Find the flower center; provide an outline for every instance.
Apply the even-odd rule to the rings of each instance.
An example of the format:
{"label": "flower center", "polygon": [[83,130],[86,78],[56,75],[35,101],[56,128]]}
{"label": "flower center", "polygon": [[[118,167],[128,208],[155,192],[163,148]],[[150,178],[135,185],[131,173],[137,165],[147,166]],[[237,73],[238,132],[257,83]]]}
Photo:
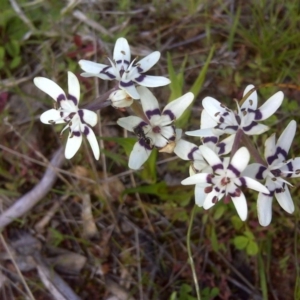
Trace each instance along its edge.
{"label": "flower center", "polygon": [[161,128],[158,126],[154,126],[152,129],[153,132],[157,134],[161,132]]}

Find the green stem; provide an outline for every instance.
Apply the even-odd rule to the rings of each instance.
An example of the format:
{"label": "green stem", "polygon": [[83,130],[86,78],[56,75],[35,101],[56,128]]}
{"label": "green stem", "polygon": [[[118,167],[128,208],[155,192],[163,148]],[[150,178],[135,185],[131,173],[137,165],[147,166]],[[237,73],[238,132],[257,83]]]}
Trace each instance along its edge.
{"label": "green stem", "polygon": [[188,227],[187,238],[186,243],[187,241],[188,260],[192,270],[193,278],[197,296],[197,300],[201,300],[200,288],[199,287],[198,281],[193,258],[191,248],[191,235],[192,227],[196,212],[197,206],[195,205],[192,210],[190,223]]}

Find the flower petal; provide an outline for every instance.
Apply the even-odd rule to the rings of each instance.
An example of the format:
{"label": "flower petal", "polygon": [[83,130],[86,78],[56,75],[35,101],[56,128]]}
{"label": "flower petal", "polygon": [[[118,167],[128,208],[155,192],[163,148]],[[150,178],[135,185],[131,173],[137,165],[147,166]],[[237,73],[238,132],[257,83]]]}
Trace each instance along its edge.
{"label": "flower petal", "polygon": [[116,63],[118,63],[118,61],[124,61],[128,63],[127,67],[128,67],[131,59],[131,54],[129,45],[126,39],[122,37],[120,38],[118,38],[115,45],[113,57]]}
{"label": "flower petal", "polygon": [[70,134],[68,138],[65,150],[65,156],[67,159],[71,159],[76,153],[80,147],[82,142],[82,136],[81,132],[77,131],[72,133],[72,138]]}
{"label": "flower petal", "polygon": [[204,202],[207,195],[204,191],[205,187],[209,186],[207,185],[209,184],[196,184],[195,187],[195,204],[199,206],[200,207],[202,207]]}
{"label": "flower petal", "polygon": [[85,134],[90,145],[92,149],[95,159],[98,160],[100,156],[100,150],[99,145],[96,138],[95,134],[92,129],[87,126],[84,127],[89,129],[87,130],[85,130],[84,133]]}
{"label": "flower petal", "polygon": [[205,129],[201,129],[190,131],[186,131],[185,134],[190,136],[201,137],[207,137],[215,135],[214,133],[214,129],[212,128],[203,128]]}
{"label": "flower petal", "polygon": [[296,121],[292,120],[285,129],[282,133],[277,142],[277,147],[280,147],[280,154],[281,154],[283,158],[282,160],[286,160],[287,159],[287,155],[291,146],[293,139],[294,139],[297,127],[297,125]]}
{"label": "flower petal", "polygon": [[244,126],[243,128],[244,132],[248,135],[258,135],[263,133],[270,129],[269,128],[269,127],[263,124],[260,124],[254,121],[252,123],[247,126]]}
{"label": "flower petal", "polygon": [[43,77],[35,77],[33,81],[36,86],[37,87],[41,90],[47,94],[53,99],[56,101],[65,100],[67,99],[65,93],[62,89],[62,88],[58,86],[55,82],[47,78]]}
{"label": "flower petal", "polygon": [[243,192],[242,192],[238,195],[240,196],[231,196],[232,201],[236,209],[238,214],[242,221],[245,221],[247,218],[248,211],[247,204],[245,196]]}
{"label": "flower petal", "polygon": [[264,226],[268,226],[270,224],[272,217],[272,202],[273,196],[266,195],[262,193],[259,193],[257,201],[257,206],[258,218],[260,225]]}
{"label": "flower petal", "polygon": [[140,118],[136,116],[129,116],[127,117],[120,118],[117,120],[117,124],[127,130],[133,132],[135,127],[136,127],[140,124],[145,122]]}
{"label": "flower petal", "polygon": [[141,75],[140,76],[133,79],[136,83],[142,86],[149,87],[157,87],[164,86],[170,84],[171,81],[168,78],[161,76]]}
{"label": "flower petal", "polygon": [[174,119],[178,119],[184,112],[187,108],[192,102],[194,98],[194,94],[190,92],[187,93],[173,101],[170,102],[164,109],[162,113],[170,116],[173,115],[174,117]]}
{"label": "flower petal", "polygon": [[75,74],[71,73],[73,72],[68,71],[68,100],[72,100],[74,103],[74,104],[78,106],[80,97],[80,85],[78,79]]}
{"label": "flower petal", "polygon": [[[274,132],[271,136],[266,139],[265,144],[265,148],[264,155],[266,160],[268,160],[268,163],[271,165],[273,161],[273,160],[277,158],[277,156],[273,157],[275,158],[270,158],[275,155],[276,149],[276,137]],[[268,158],[272,159],[271,160],[270,162]]]}
{"label": "flower petal", "polygon": [[203,145],[199,147],[199,148],[202,154],[205,159],[213,169],[215,172],[219,172],[216,170],[222,170],[224,169],[223,164],[221,160],[217,154],[212,150],[206,146],[204,145]]}
{"label": "flower petal", "polygon": [[140,86],[138,86],[137,89],[138,93],[139,93],[143,110],[150,121],[150,119],[153,114],[161,116],[160,115],[159,105],[156,98],[148,88]]}
{"label": "flower petal", "polygon": [[201,129],[212,128],[216,126],[217,126],[218,123],[211,117],[205,109],[204,108],[201,114],[200,125],[200,127]]}
{"label": "flower petal", "polygon": [[270,193],[268,188],[256,180],[249,177],[243,176],[244,177],[237,178],[233,181],[238,185],[241,186],[245,186],[249,188],[263,193],[268,194]]}
{"label": "flower petal", "polygon": [[[249,109],[256,110],[257,106],[257,92],[254,90],[247,98],[244,102],[242,106],[241,107],[242,112],[245,108],[246,110]],[[253,85],[248,85],[245,89],[243,95],[243,97],[251,90],[256,87]]]}
{"label": "flower petal", "polygon": [[157,63],[160,58],[161,55],[159,51],[156,51],[151,53],[142,59],[137,63],[138,68],[141,69],[140,73],[143,73],[147,71],[151,68]]}
{"label": "flower petal", "polygon": [[129,158],[129,162],[128,164],[129,168],[136,170],[140,168],[148,158],[150,155],[152,150],[147,149],[144,147],[138,142],[134,144],[134,146]]}
{"label": "flower petal", "polygon": [[119,86],[121,89],[125,90],[126,93],[133,99],[140,99],[140,95],[136,88],[135,84],[132,81],[131,84],[128,84],[122,81],[120,81]]}
{"label": "flower petal", "polygon": [[258,110],[259,112],[259,114],[256,113],[255,121],[256,120],[264,120],[268,118],[276,112],[277,110],[281,105],[284,98],[284,96],[283,92],[279,91],[268,99]]}
{"label": "flower petal", "polygon": [[241,172],[245,169],[249,162],[250,156],[250,154],[247,148],[245,147],[240,147],[233,156],[231,160],[227,169],[227,175],[232,178],[237,177],[239,177]]}
{"label": "flower petal", "polygon": [[50,109],[43,113],[40,117],[40,121],[45,124],[61,124],[66,122],[61,118],[60,111],[55,109]]}
{"label": "flower petal", "polygon": [[243,176],[246,176],[251,178],[260,180],[265,179],[266,175],[265,171],[268,168],[258,163],[254,163],[249,165],[248,165],[244,171],[242,173]]}
{"label": "flower petal", "polygon": [[286,212],[290,213],[290,214],[294,212],[294,204],[290,194],[289,190],[287,186],[285,186],[284,191],[285,192],[275,192],[275,196],[277,200],[280,205]]}
{"label": "flower petal", "polygon": [[194,144],[184,140],[181,139],[176,142],[176,145],[174,149],[174,153],[179,157],[182,159],[187,160],[194,160],[194,155],[195,153],[199,153],[199,156],[202,157],[201,153],[198,147]]}
{"label": "flower petal", "polygon": [[181,181],[181,184],[184,185],[190,185],[203,183],[207,183],[208,175],[210,175],[211,174],[203,173],[200,173],[193,175]]}
{"label": "flower petal", "polygon": [[80,109],[78,112],[79,116],[81,117],[81,121],[82,123],[86,123],[92,127],[96,125],[98,120],[98,118],[97,113],[96,113],[93,111],[85,109]]}
{"label": "flower petal", "polygon": [[202,104],[204,108],[207,112],[211,118],[212,118],[217,122],[219,122],[219,115],[227,112],[226,107],[223,105],[217,100],[211,97],[205,97],[202,102]]}

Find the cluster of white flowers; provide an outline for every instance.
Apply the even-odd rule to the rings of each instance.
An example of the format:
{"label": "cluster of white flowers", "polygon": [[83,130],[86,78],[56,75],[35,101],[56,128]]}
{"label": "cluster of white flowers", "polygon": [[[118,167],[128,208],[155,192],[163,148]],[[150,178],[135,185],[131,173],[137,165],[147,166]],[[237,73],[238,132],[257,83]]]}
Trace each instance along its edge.
{"label": "cluster of white flowers", "polygon": [[[186,132],[187,135],[201,137],[201,145],[198,146],[181,138],[182,130],[175,127],[175,122],[192,103],[194,95],[190,92],[170,102],[162,111],[157,100],[148,88],[163,86],[169,84],[170,80],[161,76],[150,76],[145,73],[158,62],[161,53],[156,51],[138,61],[132,60],[129,44],[125,38],[118,38],[113,53],[113,59],[109,58],[110,66],[85,60],[79,60],[80,67],[84,70],[83,77],[98,77],[104,80],[117,80],[117,86],[111,90],[106,100],[115,108],[124,108],[134,104],[141,105],[138,115],[120,118],[116,123],[136,135],[137,139],[129,158],[129,167],[136,170],[140,168],[148,158],[151,152],[155,148],[162,152],[174,153],[182,159],[191,161],[189,177],[181,182],[185,185],[195,185],[195,203],[207,210],[223,198],[226,203],[232,201],[241,219],[245,220],[248,214],[247,201],[242,189],[249,188],[259,192],[257,204],[259,223],[265,227],[271,222],[272,212],[272,202],[274,195],[282,208],[290,214],[295,210],[288,187],[289,183],[286,179],[300,176],[300,157],[288,160],[287,156],[296,131],[296,122],[292,120],[276,142],[274,133],[265,142],[265,151],[263,159],[252,144],[249,136],[262,134],[268,130],[268,126],[259,123],[274,114],[281,105],[284,97],[282,92],[277,92],[258,108],[257,94],[254,85],[249,85],[245,90],[241,105],[236,101],[236,110],[230,109],[212,97],[205,97],[202,102],[203,108],[200,129]],[[91,128],[97,124],[97,112],[87,109],[79,109],[80,87],[77,77],[68,71],[68,95],[53,81],[43,77],[36,77],[34,81],[35,85],[55,100],[56,106],[41,115],[40,120],[46,124],[58,124],[67,123],[62,132],[69,127],[69,134],[65,150],[65,157],[69,159],[73,157],[80,147],[84,134],[91,146],[95,158],[99,159],[100,151],[96,136]],[[254,163],[249,164],[251,157]]]}

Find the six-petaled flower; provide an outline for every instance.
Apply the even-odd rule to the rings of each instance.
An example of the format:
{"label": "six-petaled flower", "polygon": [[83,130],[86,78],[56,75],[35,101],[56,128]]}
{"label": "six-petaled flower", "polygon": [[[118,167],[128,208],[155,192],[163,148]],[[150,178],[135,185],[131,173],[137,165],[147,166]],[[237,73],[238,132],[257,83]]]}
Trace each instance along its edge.
{"label": "six-petaled flower", "polygon": [[286,179],[300,176],[300,157],[287,160],[290,147],[295,135],[297,125],[295,121],[291,121],[281,135],[276,144],[275,133],[268,138],[265,143],[265,152],[264,154],[266,162],[266,166],[258,163],[250,164],[243,173],[258,180],[265,180],[265,185],[270,193],[259,193],[257,204],[258,215],[259,221],[262,226],[267,226],[271,222],[272,214],[272,202],[274,195],[280,205],[286,212],[291,213],[294,211],[294,204],[288,188],[289,183]]}
{"label": "six-petaled flower", "polygon": [[175,143],[176,137],[176,133],[174,124],[174,121],[180,117],[185,110],[191,103],[194,97],[192,93],[188,93],[177,99],[169,103],[161,113],[157,100],[154,96],[147,88],[143,87],[136,88],[141,96],[141,103],[145,116],[143,118],[135,116],[130,116],[118,119],[117,123],[122,127],[136,134],[139,139],[137,143],[134,146],[129,158],[129,167],[133,169],[139,169],[148,158],[153,148],[155,147],[161,150],[165,149],[170,143]]}
{"label": "six-petaled flower", "polygon": [[268,194],[268,189],[257,181],[251,178],[241,175],[241,172],[245,169],[248,164],[250,157],[249,151],[244,147],[240,148],[233,156],[231,160],[227,159],[221,160],[217,154],[211,149],[204,145],[200,147],[202,155],[211,167],[212,172],[195,174],[182,181],[182,184],[187,185],[196,184],[196,189],[195,200],[197,204],[205,209],[209,209],[225,196],[225,200],[226,204],[231,199],[236,209],[238,214],[242,220],[246,220],[248,210],[245,196],[240,187],[244,186],[254,190]]}
{"label": "six-petaled flower", "polygon": [[[261,107],[257,108],[257,94],[254,90],[245,100],[241,107],[237,102],[237,111],[234,111],[228,108],[212,97],[207,97],[203,99],[202,104],[206,112],[213,120],[216,125],[209,128],[186,132],[187,135],[196,136],[205,136],[226,134],[230,134],[234,135],[239,129],[248,135],[256,135],[261,134],[268,130],[268,126],[259,123],[259,121],[263,121],[273,115],[280,106],[284,97],[283,93],[280,91],[269,98]],[[244,96],[255,87],[252,85],[248,85],[244,92]]]}
{"label": "six-petaled flower", "polygon": [[82,135],[84,134],[87,138],[91,146],[94,155],[96,159],[99,159],[100,151],[96,136],[91,128],[97,124],[97,115],[95,112],[85,109],[79,109],[78,107],[80,95],[80,88],[78,79],[72,72],[68,72],[68,94],[66,95],[65,93],[56,83],[49,79],[42,77],[38,77],[34,78],[34,84],[40,89],[46,93],[56,101],[59,106],[57,109],[51,109],[43,113],[40,117],[41,122],[48,124],[57,124],[68,123],[62,131],[62,132],[69,128],[69,135],[65,150],[65,157],[68,159],[72,158],[78,150],[82,142]]}
{"label": "six-petaled flower", "polygon": [[80,60],[79,63],[81,67],[85,72],[81,74],[81,76],[88,77],[95,76],[105,80],[115,80],[119,81],[119,88],[124,90],[134,99],[141,99],[135,85],[139,85],[147,87],[157,87],[166,85],[170,83],[170,80],[161,76],[152,76],[144,74],[157,63],[160,57],[160,51],[155,51],[137,62],[135,58],[131,63],[131,53],[129,45],[125,38],[119,38],[116,42],[113,54],[113,60],[109,59],[111,65],[110,66],[85,60]]}

